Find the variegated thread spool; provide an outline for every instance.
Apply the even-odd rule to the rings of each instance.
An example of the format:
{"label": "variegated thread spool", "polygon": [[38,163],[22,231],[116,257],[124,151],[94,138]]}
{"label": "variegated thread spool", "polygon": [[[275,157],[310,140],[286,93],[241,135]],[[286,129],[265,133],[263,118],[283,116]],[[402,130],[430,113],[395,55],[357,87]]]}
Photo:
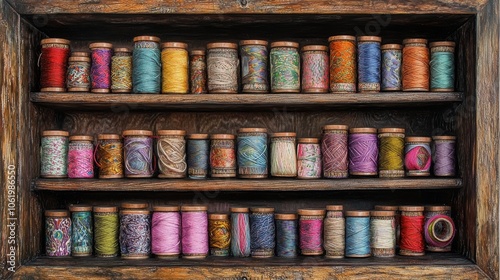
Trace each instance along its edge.
{"label": "variegated thread spool", "polygon": [[231,134],[212,134],[211,138],[210,161],[211,177],[220,177],[225,178],[236,177],[236,157],[235,140],[235,136]]}
{"label": "variegated thread spool", "polygon": [[329,64],[328,47],[321,45],[308,45],[301,48],[302,55],[302,92],[307,93],[324,93],[328,92],[329,86]]}
{"label": "variegated thread spool", "polygon": [[356,92],[356,37],[348,35],[338,35],[329,37],[330,59],[330,91],[333,93],[351,93]]}
{"label": "variegated thread spool", "polygon": [[158,155],[158,166],[160,173],[157,177],[161,178],[185,178],[187,169],[186,156],[186,143],[185,138],[186,132],[183,130],[158,130],[157,134],[158,138],[156,148]]}
{"label": "variegated thread spool", "polygon": [[300,92],[300,75],[301,77],[300,68],[300,55],[298,51],[299,44],[295,42],[281,41],[271,43],[270,60],[270,75],[271,93],[296,93]]}
{"label": "variegated thread spool", "polygon": [[87,56],[73,56],[73,54],[68,60],[68,65],[66,83],[67,88],[69,92],[88,92],[90,88],[90,63],[91,59]]}
{"label": "variegated thread spool", "polygon": [[208,89],[209,93],[238,93],[238,74],[239,72],[238,45],[234,43],[219,42],[217,43],[211,43],[207,45],[207,65]]}
{"label": "variegated thread spool", "polygon": [[114,93],[130,93],[132,90],[132,61],[131,50],[128,48],[115,48],[113,57],[111,59],[111,91]]}
{"label": "variegated thread spool", "polygon": [[266,93],[269,91],[268,74],[268,49],[267,51],[268,42],[263,40],[244,40],[240,42],[241,64],[241,74],[242,92],[247,93]]}

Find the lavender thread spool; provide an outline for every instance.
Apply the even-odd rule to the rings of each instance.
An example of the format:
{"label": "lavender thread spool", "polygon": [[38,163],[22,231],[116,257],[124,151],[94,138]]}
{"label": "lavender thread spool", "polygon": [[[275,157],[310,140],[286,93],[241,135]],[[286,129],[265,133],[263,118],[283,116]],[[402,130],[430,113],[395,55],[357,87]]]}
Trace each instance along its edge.
{"label": "lavender thread spool", "polygon": [[148,178],[152,177],[154,172],[153,163],[153,139],[152,141],[153,132],[146,130],[123,130],[124,146],[124,156],[125,176],[128,178]]}
{"label": "lavender thread spool", "polygon": [[400,91],[402,86],[401,81],[402,50],[402,45],[398,44],[385,44],[381,46],[382,55],[381,76],[381,91]]}
{"label": "lavender thread spool", "polygon": [[433,148],[433,154],[432,158],[433,162],[433,167],[434,175],[440,177],[452,177],[456,175],[456,171],[455,164],[456,160],[455,151],[455,146],[456,136],[433,136],[434,143]]}
{"label": "lavender thread spool", "polygon": [[455,226],[451,217],[451,206],[425,206],[424,210],[425,222],[424,234],[426,243],[426,250],[433,252],[450,252],[453,239],[456,232]]}
{"label": "lavender thread spool", "polygon": [[349,136],[349,174],[357,176],[373,176],[378,174],[378,147],[377,128],[351,128]]}

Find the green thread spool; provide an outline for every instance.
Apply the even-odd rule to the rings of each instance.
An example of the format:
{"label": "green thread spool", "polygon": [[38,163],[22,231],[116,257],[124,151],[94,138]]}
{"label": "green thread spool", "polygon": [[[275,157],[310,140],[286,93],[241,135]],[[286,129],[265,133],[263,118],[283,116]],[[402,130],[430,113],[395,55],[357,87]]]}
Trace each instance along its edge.
{"label": "green thread spool", "polygon": [[94,207],[94,231],[95,253],[97,257],[115,257],[118,255],[119,247],[118,245],[119,225],[118,208],[110,206],[109,207],[103,206]]}
{"label": "green thread spool", "polygon": [[293,42],[280,41],[271,43],[270,60],[270,69],[271,93],[300,93],[300,55],[298,51],[299,43]]}
{"label": "green thread spool", "polygon": [[382,128],[378,130],[379,146],[379,177],[389,177],[393,178],[400,177],[404,177],[404,162],[405,132],[405,128]]}
{"label": "green thread spool", "polygon": [[455,43],[450,41],[443,41],[437,42],[430,43],[431,60],[430,61],[430,75],[431,91],[438,92],[450,92],[454,90],[455,75],[454,74],[455,68],[454,57]]}

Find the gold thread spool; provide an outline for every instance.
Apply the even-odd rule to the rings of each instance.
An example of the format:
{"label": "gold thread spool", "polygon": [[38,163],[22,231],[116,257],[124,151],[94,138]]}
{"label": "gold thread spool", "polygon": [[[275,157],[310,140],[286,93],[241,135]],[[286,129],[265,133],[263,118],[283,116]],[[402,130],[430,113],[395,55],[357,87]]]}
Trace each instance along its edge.
{"label": "gold thread spool", "polygon": [[394,178],[399,177],[404,177],[404,162],[405,132],[405,128],[382,128],[378,130],[379,146],[379,177],[390,177]]}
{"label": "gold thread spool", "polygon": [[184,94],[189,92],[189,75],[188,73],[189,57],[187,49],[188,45],[180,42],[168,42],[162,44],[161,61],[162,59],[162,93],[177,93]]}
{"label": "gold thread spool", "polygon": [[123,165],[123,144],[120,135],[116,134],[99,134],[98,137],[98,142],[96,154],[96,158],[99,168],[99,179],[124,178]]}
{"label": "gold thread spool", "polygon": [[132,61],[131,50],[127,48],[114,48],[114,54],[111,59],[111,89],[113,93],[130,93],[132,90]]}
{"label": "gold thread spool", "polygon": [[229,216],[226,214],[210,214],[208,217],[208,226],[209,236],[210,254],[214,256],[228,256],[230,247],[231,235],[231,230],[229,220]]}

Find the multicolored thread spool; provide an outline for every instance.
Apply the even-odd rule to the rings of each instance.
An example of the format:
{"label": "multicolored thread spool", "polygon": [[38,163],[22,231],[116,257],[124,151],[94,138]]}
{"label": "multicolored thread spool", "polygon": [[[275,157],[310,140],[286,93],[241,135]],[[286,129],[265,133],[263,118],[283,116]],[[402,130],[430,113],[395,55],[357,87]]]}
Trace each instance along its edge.
{"label": "multicolored thread spool", "polygon": [[318,138],[299,138],[297,146],[297,179],[316,179],[321,178],[322,171],[321,168],[322,167],[321,150]]}
{"label": "multicolored thread spool", "polygon": [[231,215],[231,252],[232,256],[239,257],[249,257],[251,254],[249,213],[249,209],[245,207],[230,207]]}
{"label": "multicolored thread spool", "polygon": [[231,134],[212,134],[211,138],[210,161],[211,177],[220,177],[225,178],[236,177],[236,160],[235,141],[235,136]]}
{"label": "multicolored thread spool", "polygon": [[374,208],[375,211],[391,211],[395,212],[395,223],[396,227],[395,236],[396,244],[396,248],[399,248],[400,238],[400,222],[401,214],[399,210],[399,206],[391,205],[375,205]]}
{"label": "multicolored thread spool", "polygon": [[319,209],[298,209],[299,221],[299,236],[300,240],[299,244],[302,255],[322,255],[324,252],[322,244],[323,244],[323,221],[325,214],[325,210]]}
{"label": "multicolored thread spool", "polygon": [[181,207],[182,242],[181,240],[183,258],[192,259],[200,259],[205,258],[208,254],[209,250],[208,227],[207,206],[185,205]]}
{"label": "multicolored thread spool", "polygon": [[114,53],[111,59],[111,91],[114,93],[130,93],[132,90],[132,51],[128,48],[115,48]]}
{"label": "multicolored thread spool", "polygon": [[391,178],[404,177],[405,173],[404,166],[405,128],[382,128],[378,129],[379,147],[379,177],[387,177]]}
{"label": "multicolored thread spool", "polygon": [[167,42],[162,44],[162,50],[161,54],[162,64],[162,93],[170,93],[185,94],[189,92],[189,57],[187,49],[188,47],[187,43],[175,42]]}
{"label": "multicolored thread spool", "polygon": [[381,91],[400,91],[402,87],[401,77],[402,57],[402,45],[398,44],[385,44],[381,46],[382,57],[381,68]]}
{"label": "multicolored thread spool", "polygon": [[96,257],[116,257],[118,254],[120,249],[119,246],[119,232],[120,224],[118,212],[118,208],[113,206],[96,206],[93,208],[94,218],[94,245],[95,253]]}
{"label": "multicolored thread spool", "polygon": [[300,86],[300,55],[298,51],[299,43],[283,41],[271,43],[270,60],[270,75],[271,93],[299,93],[301,89]]}
{"label": "multicolored thread spool", "polygon": [[456,162],[455,148],[456,136],[433,136],[433,153],[432,157],[433,163],[433,172],[434,176],[443,177],[452,177],[456,175],[456,170],[455,166]]}
{"label": "multicolored thread spool", "polygon": [[160,93],[161,89],[161,65],[160,42],[160,38],[153,36],[138,36],[133,39],[134,43],[132,71],[132,75],[133,93],[144,93],[146,94],[151,93],[153,94]]}
{"label": "multicolored thread spool", "polygon": [[343,258],[345,254],[345,219],[343,215],[343,205],[326,205],[326,216],[324,222],[324,248],[326,252],[326,258]]}
{"label": "multicolored thread spool", "polygon": [[400,206],[399,209],[401,211],[400,240],[400,249],[399,254],[406,256],[422,256],[425,254],[424,247],[424,218],[423,214],[424,208],[423,206]]}
{"label": "multicolored thread spool", "polygon": [[348,166],[349,162],[348,157],[348,126],[344,125],[327,125],[323,127],[323,133],[321,145],[323,177],[328,178],[348,178]]}
{"label": "multicolored thread spool", "polygon": [[362,93],[372,93],[380,91],[381,69],[381,54],[380,45],[383,38],[376,36],[360,36],[358,39],[358,44],[357,48],[358,52],[358,90]]}
{"label": "multicolored thread spool", "polygon": [[153,132],[146,130],[126,130],[122,133],[124,140],[124,157],[125,177],[130,178],[148,178],[152,177],[154,172],[153,163]]}
{"label": "multicolored thread spool", "polygon": [[68,211],[64,210],[45,210],[45,233],[46,241],[45,243],[47,256],[52,257],[63,257],[71,255],[71,242],[72,228],[71,219]]}
{"label": "multicolored thread spool", "polygon": [[139,209],[122,209],[120,212],[120,233],[119,237],[121,256],[124,259],[147,259],[151,253],[151,219],[149,210]]}
{"label": "multicolored thread spool", "polygon": [[241,73],[242,93],[266,93],[269,91],[268,78],[268,49],[267,51],[268,42],[263,40],[244,40],[240,42],[241,66]]}
{"label": "multicolored thread spool", "polygon": [[180,206],[154,206],[153,211],[151,225],[151,245],[152,253],[159,258],[164,259],[178,258],[181,252],[181,225]]}
{"label": "multicolored thread spool", "polygon": [[237,143],[237,150],[238,172],[240,178],[267,178],[268,174],[268,148],[267,129],[263,128],[242,128],[238,130]]}
{"label": "multicolored thread spool", "polygon": [[69,134],[67,131],[53,130],[42,131],[41,144],[41,161],[41,169],[40,176],[44,178],[66,178],[68,173],[67,170],[68,138]]}
{"label": "multicolored thread spool", "polygon": [[293,258],[297,257],[298,253],[297,246],[298,248],[298,227],[297,214],[279,214],[275,214],[276,232],[276,256],[286,258]]}
{"label": "multicolored thread spool", "polygon": [[449,41],[442,41],[440,42],[434,42],[429,44],[430,48],[431,57],[430,62],[430,87],[431,91],[436,92],[449,92],[454,91],[455,75],[455,63],[454,58],[455,46],[455,42]]}
{"label": "multicolored thread spool", "polygon": [[205,50],[201,50],[192,50],[190,53],[190,64],[189,62],[190,70],[190,94],[207,94],[207,70],[206,57]]}
{"label": "multicolored thread spool", "polygon": [[403,40],[402,77],[402,85],[403,91],[429,91],[429,77],[430,75],[429,70],[429,51],[427,47],[427,39],[407,39]]}
{"label": "multicolored thread spool", "polygon": [[124,167],[123,150],[123,144],[120,135],[116,134],[99,134],[97,138],[98,140],[96,151],[96,163],[99,168],[99,179],[123,178],[124,176],[123,165]]}
{"label": "multicolored thread spool", "polygon": [[274,212],[274,208],[258,207],[260,208],[251,208],[250,221],[251,247],[251,256],[257,258],[266,258],[273,257],[274,255],[276,241],[275,240],[275,229]]}
{"label": "multicolored thread spool", "polygon": [[69,137],[68,156],[68,178],[94,178],[94,160],[93,156],[94,152],[94,146],[92,142],[94,138],[88,135],[77,135]]}
{"label": "multicolored thread spool", "polygon": [[370,211],[346,211],[345,214],[346,217],[345,222],[346,227],[345,236],[345,247],[346,245],[345,254],[346,257],[358,258],[362,258],[371,256],[370,237]]}
{"label": "multicolored thread spool", "polygon": [[357,176],[373,176],[378,174],[378,147],[377,128],[351,128],[349,136],[349,174]]}
{"label": "multicolored thread spool", "polygon": [[208,89],[209,93],[238,93],[238,71],[239,66],[238,51],[238,45],[234,43],[220,42],[216,43],[209,43],[207,46],[207,65]]}
{"label": "multicolored thread spool", "polygon": [[186,132],[183,130],[158,130],[157,132],[158,138],[156,148],[158,155],[158,166],[160,173],[157,177],[161,178],[185,178],[187,169],[186,156],[186,143],[185,138]]}
{"label": "multicolored thread spool", "polygon": [[72,221],[72,227],[71,246],[72,256],[91,256],[93,247],[93,227],[92,210],[92,206],[82,205],[72,205],[68,207],[71,213]]}
{"label": "multicolored thread spool", "polygon": [[204,179],[207,177],[209,170],[210,146],[210,142],[208,134],[191,134],[187,136],[187,160],[188,174],[189,178],[194,179]]}
{"label": "multicolored thread spool", "polygon": [[270,161],[271,165],[270,170],[271,176],[280,177],[297,177],[297,162],[296,143],[295,145],[296,137],[296,133],[292,132],[279,132],[271,135],[270,157]]}
{"label": "multicolored thread spool", "polygon": [[429,137],[405,137],[405,160],[406,176],[430,176],[431,158],[431,150],[430,146],[431,138]]}
{"label": "multicolored thread spool", "polygon": [[395,211],[382,211],[378,210],[376,211],[371,211],[371,220],[370,224],[371,236],[371,252],[374,257],[394,257],[396,253],[396,234]]}
{"label": "multicolored thread spool", "polygon": [[113,45],[110,43],[98,42],[100,43],[93,43],[89,45],[91,52],[92,63],[91,66],[91,92],[96,93],[106,93],[110,92],[111,82],[111,59],[113,52]]}
{"label": "multicolored thread spool", "polygon": [[91,61],[90,57],[80,57],[71,55],[68,60],[68,63],[66,83],[67,88],[68,92],[88,92],[90,88],[90,61]]}
{"label": "multicolored thread spool", "polygon": [[40,91],[45,92],[62,92],[66,91],[66,75],[68,59],[70,54],[70,41],[65,39],[56,38],[41,39],[41,41],[40,72],[41,70],[40,83],[41,87]]}
{"label": "multicolored thread spool", "polygon": [[455,225],[451,216],[451,206],[427,206],[424,208],[425,212],[424,235],[426,243],[426,250],[433,252],[451,252],[451,247],[456,231]]}
{"label": "multicolored thread spool", "polygon": [[216,213],[208,215],[208,224],[209,240],[210,254],[213,256],[229,256],[230,249],[231,233],[231,229],[229,220],[229,216],[226,214],[214,214]]}
{"label": "multicolored thread spool", "polygon": [[356,92],[356,37],[348,35],[329,36],[330,62],[330,91],[333,93],[351,93]]}
{"label": "multicolored thread spool", "polygon": [[302,92],[307,93],[324,93],[328,92],[329,88],[329,64],[328,47],[321,45],[308,45],[301,48],[302,54]]}

